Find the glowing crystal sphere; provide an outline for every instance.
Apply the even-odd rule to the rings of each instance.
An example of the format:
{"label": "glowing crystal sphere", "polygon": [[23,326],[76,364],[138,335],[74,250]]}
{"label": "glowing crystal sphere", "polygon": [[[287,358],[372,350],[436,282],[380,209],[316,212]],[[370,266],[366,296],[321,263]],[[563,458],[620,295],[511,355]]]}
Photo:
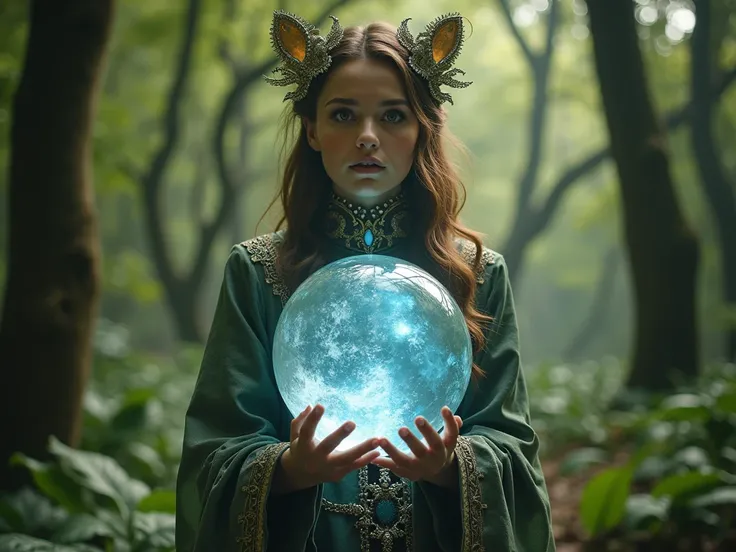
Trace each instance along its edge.
{"label": "glowing crystal sphere", "polygon": [[276,328],[273,347],[273,363],[277,385],[287,407],[295,417],[308,405],[322,404],[326,411],[317,427],[316,438],[321,440],[347,420],[355,422],[357,428],[337,449],[344,450],[372,437],[386,437],[403,452],[409,449],[397,433],[401,426],[409,427],[419,439],[424,439],[414,424],[415,417],[422,414],[439,432],[444,426],[440,411],[445,404],[454,412],[461,402],[469,381],[472,362],[472,348],[469,334],[462,312],[446,288],[426,271],[404,260],[382,255],[359,255],[338,260],[316,271],[294,293],[285,306]]}

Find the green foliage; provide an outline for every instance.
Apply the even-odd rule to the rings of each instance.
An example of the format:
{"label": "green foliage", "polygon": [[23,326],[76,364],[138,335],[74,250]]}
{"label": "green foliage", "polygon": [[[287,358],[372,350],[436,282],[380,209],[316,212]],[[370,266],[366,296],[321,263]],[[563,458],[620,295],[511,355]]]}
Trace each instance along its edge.
{"label": "green foliage", "polygon": [[132,478],[114,459],[98,453],[72,449],[52,437],[48,448],[53,457],[53,462],[40,462],[20,454],[14,455],[13,463],[29,469],[39,493],[25,489],[0,501],[0,531],[7,534],[0,536],[0,548],[4,550],[42,551],[47,550],[113,550],[123,552],[153,552],[174,550],[174,501],[173,490],[153,490],[143,482]]}
{"label": "green foliage", "polygon": [[[624,423],[613,425],[609,405],[620,388],[625,369],[618,360],[610,359],[599,362],[589,362],[577,365],[564,364],[544,365],[530,371],[527,375],[532,423],[539,434],[545,456],[555,454],[558,447],[568,447],[573,444],[579,447],[598,446],[612,438],[612,429],[619,427]],[[577,452],[579,458],[571,457],[565,470],[574,471],[600,460],[600,450],[595,448],[586,452]]]}
{"label": "green foliage", "polygon": [[642,541],[674,547],[678,541],[695,535],[713,544],[723,543],[726,538],[734,539],[728,532],[736,515],[736,396],[736,366],[728,365],[709,371],[698,385],[682,389],[670,396],[653,398],[631,413],[625,425],[629,454],[628,463],[603,470],[590,480],[584,490],[580,507],[581,521],[592,538],[632,543]]}
{"label": "green foliage", "polygon": [[84,428],[82,448],[96,451],[114,458],[133,476],[153,486],[173,487],[180,457],[185,411],[192,392],[202,353],[201,347],[182,348],[177,354],[165,356],[137,354],[129,354],[126,329],[107,324],[97,335],[97,350],[92,377],[84,401]]}
{"label": "green foliage", "polygon": [[600,474],[589,482],[584,491],[581,503],[581,517],[583,524],[591,533],[596,534],[614,527],[620,523],[624,515],[628,491],[633,474],[631,467],[609,469]]}
{"label": "green foliage", "polygon": [[48,447],[54,461],[44,462],[18,454],[12,461],[30,471],[35,487],[0,498],[0,550],[39,552],[48,550],[71,551],[155,552],[174,549],[175,476],[180,456],[184,416],[202,353],[201,348],[182,349],[177,355],[162,357],[131,353],[124,328],[103,322],[98,329],[93,374],[85,399],[83,441],[81,450],[73,450],[53,438]]}

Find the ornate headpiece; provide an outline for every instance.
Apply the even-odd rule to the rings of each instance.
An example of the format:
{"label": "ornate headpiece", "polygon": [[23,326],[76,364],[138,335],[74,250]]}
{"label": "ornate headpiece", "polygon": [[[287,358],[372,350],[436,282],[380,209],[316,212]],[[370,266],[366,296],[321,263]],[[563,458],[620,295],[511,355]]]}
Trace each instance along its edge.
{"label": "ornate headpiece", "polygon": [[312,79],[329,68],[332,60],[329,52],[341,41],[343,34],[343,30],[337,18],[331,16],[333,23],[329,34],[325,37],[319,36],[319,30],[299,17],[284,11],[280,10],[274,12],[271,28],[271,42],[272,46],[282,61],[282,65],[273,70],[273,73],[283,73],[283,78],[276,79],[269,77],[264,77],[268,83],[277,86],[286,86],[297,83],[297,89],[285,96],[284,101],[289,100],[299,101],[305,97]]}
{"label": "ornate headpiece", "polygon": [[458,13],[451,13],[437,18],[428,25],[415,39],[408,30],[407,24],[410,19],[404,19],[397,30],[397,37],[400,43],[411,52],[409,63],[414,70],[428,81],[431,95],[441,104],[446,101],[453,105],[451,96],[439,90],[439,86],[444,84],[453,88],[464,88],[473,83],[457,81],[453,77],[458,74],[466,74],[458,68],[450,68],[460,53],[464,39],[464,30],[462,16]]}
{"label": "ornate headpiece", "polygon": [[[343,31],[337,18],[331,16],[333,23],[329,33],[326,37],[319,36],[319,30],[298,16],[280,10],[274,12],[271,28],[271,42],[282,63],[272,73],[282,73],[282,78],[264,77],[267,82],[275,86],[285,86],[297,84],[296,90],[287,94],[283,100],[299,101],[305,97],[312,79],[328,69],[332,60],[330,53],[342,39]],[[409,63],[413,70],[427,80],[431,94],[439,105],[446,101],[453,104],[451,96],[439,89],[440,84],[463,89],[473,83],[457,81],[452,77],[465,72],[452,66],[461,50],[464,39],[463,17],[458,13],[451,13],[434,19],[415,39],[407,28],[408,19],[404,20],[397,30],[397,39],[410,52]]]}

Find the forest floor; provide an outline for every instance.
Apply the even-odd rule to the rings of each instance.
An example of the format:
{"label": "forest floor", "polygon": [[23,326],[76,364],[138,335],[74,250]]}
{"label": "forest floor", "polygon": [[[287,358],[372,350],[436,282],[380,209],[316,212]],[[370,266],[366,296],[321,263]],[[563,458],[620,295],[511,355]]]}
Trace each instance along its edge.
{"label": "forest floor", "polygon": [[628,453],[623,452],[615,457],[611,463],[598,465],[589,469],[570,475],[560,474],[560,466],[569,450],[550,458],[545,459],[542,463],[550,499],[554,534],[558,552],[581,552],[586,538],[586,534],[580,520],[580,503],[583,491],[588,481],[598,473],[608,468],[625,464],[629,457]]}

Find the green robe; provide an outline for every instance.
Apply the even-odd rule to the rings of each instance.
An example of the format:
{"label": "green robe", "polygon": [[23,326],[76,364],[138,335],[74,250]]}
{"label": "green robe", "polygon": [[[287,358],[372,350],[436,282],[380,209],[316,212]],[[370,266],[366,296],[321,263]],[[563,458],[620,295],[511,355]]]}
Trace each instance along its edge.
{"label": "green robe", "polygon": [[[467,552],[554,551],[548,496],[538,456],[538,439],[530,424],[527,393],[520,362],[517,325],[506,265],[502,256],[485,248],[477,275],[476,307],[494,318],[487,332],[487,345],[474,359],[487,375],[476,383],[471,383],[456,413],[464,419],[456,450],[460,491],[446,490],[427,482],[411,483],[373,465],[346,476],[343,480],[272,498],[268,495],[276,463],[288,446],[291,416],[278,392],[271,364],[271,345],[279,315],[290,293],[275,268],[276,251],[283,234],[266,234],[233,247],[225,267],[223,283],[196,387],[187,413],[183,452],[177,484],[177,552],[291,551],[349,552],[368,551]],[[374,241],[384,246],[382,253],[427,265],[424,258],[405,241],[377,229]],[[342,227],[330,244],[329,261],[357,253],[350,246],[351,238]],[[471,267],[476,253],[473,243],[458,240],[458,249]]]}

